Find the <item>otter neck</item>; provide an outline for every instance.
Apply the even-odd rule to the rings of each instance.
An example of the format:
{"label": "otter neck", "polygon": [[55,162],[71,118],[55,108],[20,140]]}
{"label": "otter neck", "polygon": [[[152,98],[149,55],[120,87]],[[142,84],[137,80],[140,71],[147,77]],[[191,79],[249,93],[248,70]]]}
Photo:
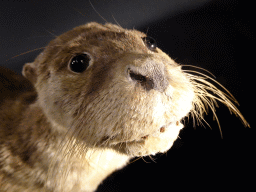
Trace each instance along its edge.
{"label": "otter neck", "polygon": [[59,129],[57,124],[50,122],[49,121],[37,102],[30,105],[28,109],[24,113],[24,118],[20,125],[21,133],[29,132],[30,134],[25,138],[27,142],[27,148],[36,148],[30,156],[29,162],[32,166],[36,165],[41,171],[40,179],[44,184],[46,188],[55,190],[56,191],[77,191],[81,189],[87,191],[91,191],[95,190],[102,180],[114,171],[121,168],[126,165],[130,158],[111,149],[98,149],[86,148],[85,144],[82,145],[74,139],[70,139],[68,135]]}

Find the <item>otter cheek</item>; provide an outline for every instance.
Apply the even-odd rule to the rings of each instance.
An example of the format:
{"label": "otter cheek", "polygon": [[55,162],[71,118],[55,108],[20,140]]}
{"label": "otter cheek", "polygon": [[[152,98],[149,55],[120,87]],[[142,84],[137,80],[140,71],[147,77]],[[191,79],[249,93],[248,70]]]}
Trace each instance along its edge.
{"label": "otter cheek", "polygon": [[39,91],[38,92],[38,99],[39,103],[42,108],[45,115],[53,122],[58,125],[65,127],[68,125],[69,117],[67,117],[66,108],[65,110],[66,107],[63,101],[63,96],[60,95],[62,94],[61,90],[59,90],[57,86],[52,87],[53,83],[48,83],[50,84],[46,84],[43,86],[41,86]]}

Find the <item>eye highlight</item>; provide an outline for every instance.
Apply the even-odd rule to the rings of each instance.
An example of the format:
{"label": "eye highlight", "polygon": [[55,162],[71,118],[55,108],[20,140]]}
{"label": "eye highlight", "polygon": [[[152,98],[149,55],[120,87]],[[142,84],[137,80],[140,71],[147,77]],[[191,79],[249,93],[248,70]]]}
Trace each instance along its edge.
{"label": "eye highlight", "polygon": [[76,73],[81,73],[85,71],[88,67],[90,63],[91,59],[91,57],[87,54],[82,54],[78,55],[72,58],[69,64],[69,69],[72,71]]}
{"label": "eye highlight", "polygon": [[154,51],[156,51],[157,45],[156,41],[151,37],[143,37],[142,39],[149,50]]}

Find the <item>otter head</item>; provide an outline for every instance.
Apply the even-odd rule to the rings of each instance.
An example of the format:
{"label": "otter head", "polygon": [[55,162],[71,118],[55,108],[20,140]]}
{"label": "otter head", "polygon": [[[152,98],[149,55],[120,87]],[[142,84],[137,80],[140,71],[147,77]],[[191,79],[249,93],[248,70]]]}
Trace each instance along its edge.
{"label": "otter head", "polygon": [[201,119],[207,105],[214,110],[214,102],[217,98],[242,117],[233,104],[224,94],[206,80],[204,76],[197,76],[183,72],[180,66],[166,54],[159,49],[153,39],[136,30],[127,30],[112,24],[101,25],[94,22],[78,27],[54,39],[34,61],[24,66],[23,73],[34,85],[38,93],[38,103],[55,129],[64,132],[72,138],[84,142],[87,147],[94,147],[111,148],[131,156],[143,156],[167,151],[176,139],[182,126],[181,120],[190,113]]}

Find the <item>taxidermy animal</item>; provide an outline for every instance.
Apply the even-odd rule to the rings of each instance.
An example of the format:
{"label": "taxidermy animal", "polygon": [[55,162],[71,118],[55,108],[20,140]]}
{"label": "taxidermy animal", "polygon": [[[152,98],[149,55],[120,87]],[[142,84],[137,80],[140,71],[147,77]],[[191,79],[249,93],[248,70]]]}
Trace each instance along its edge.
{"label": "taxidermy animal", "polygon": [[93,192],[102,181],[113,172],[125,166],[131,158],[152,155],[165,152],[170,149],[183,127],[181,120],[188,115],[200,121],[204,120],[203,115],[209,107],[215,115],[214,107],[217,101],[223,103],[242,120],[245,125],[249,125],[234,104],[235,100],[227,90],[219,90],[208,76],[182,70],[181,66],[158,48],[154,39],[139,31],[124,29],[119,26],[108,23],[104,25],[92,22],[75,28],[59,36],[50,42],[32,63],[25,63],[22,73],[24,77],[15,74],[7,69],[1,68],[0,123],[0,192]]}

